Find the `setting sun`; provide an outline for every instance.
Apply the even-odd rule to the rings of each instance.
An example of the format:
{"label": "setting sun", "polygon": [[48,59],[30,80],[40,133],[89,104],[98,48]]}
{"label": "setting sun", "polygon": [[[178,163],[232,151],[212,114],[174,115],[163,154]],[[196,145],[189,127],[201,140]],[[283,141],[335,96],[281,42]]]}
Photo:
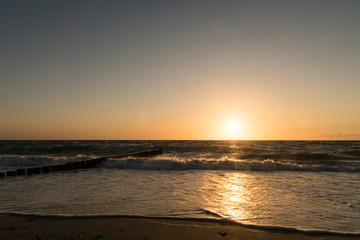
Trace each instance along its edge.
{"label": "setting sun", "polygon": [[233,140],[241,138],[242,126],[238,120],[228,120],[225,124],[225,138],[228,139]]}
{"label": "setting sun", "polygon": [[234,121],[229,121],[227,124],[227,129],[229,133],[233,133],[237,132],[239,127],[238,128],[238,123]]}

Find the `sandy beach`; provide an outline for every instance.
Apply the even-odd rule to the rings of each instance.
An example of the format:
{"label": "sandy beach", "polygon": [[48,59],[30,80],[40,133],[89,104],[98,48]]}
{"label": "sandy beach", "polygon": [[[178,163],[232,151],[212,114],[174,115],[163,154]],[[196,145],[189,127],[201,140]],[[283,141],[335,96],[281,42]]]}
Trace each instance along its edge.
{"label": "sandy beach", "polygon": [[318,234],[304,234],[299,232],[273,231],[247,228],[236,224],[211,221],[202,221],[171,219],[142,218],[124,217],[50,217],[30,216],[4,215],[0,217],[0,239],[8,240],[13,239],[50,239],[54,240],[87,239],[137,239],[141,240],[162,239],[252,239],[290,239],[295,240],[320,239],[324,240],[329,239],[360,239],[360,237],[355,236],[353,237],[349,236]]}

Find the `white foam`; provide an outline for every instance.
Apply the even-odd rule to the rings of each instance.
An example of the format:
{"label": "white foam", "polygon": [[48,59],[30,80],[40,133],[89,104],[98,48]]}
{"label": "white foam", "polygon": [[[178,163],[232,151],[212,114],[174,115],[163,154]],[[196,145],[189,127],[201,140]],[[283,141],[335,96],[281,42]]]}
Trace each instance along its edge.
{"label": "white foam", "polygon": [[344,172],[359,172],[360,169],[356,167],[330,166],[315,164],[302,164],[276,161],[272,159],[258,160],[238,160],[234,159],[216,160],[211,160],[202,158],[185,160],[174,157],[169,158],[137,158],[115,159],[110,159],[102,166],[106,168],[129,169],[156,170],[228,170],[251,171],[304,171],[317,172],[321,171]]}

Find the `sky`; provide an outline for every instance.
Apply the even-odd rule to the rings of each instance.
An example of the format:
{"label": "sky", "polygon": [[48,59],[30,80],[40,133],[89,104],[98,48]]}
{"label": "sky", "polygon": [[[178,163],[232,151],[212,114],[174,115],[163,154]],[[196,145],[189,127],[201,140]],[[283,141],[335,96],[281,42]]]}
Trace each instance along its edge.
{"label": "sky", "polygon": [[207,1],[90,1],[0,1],[0,139],[56,139],[183,140],[231,139],[248,140],[360,140],[360,1],[341,0],[293,1],[229,1],[225,0]]}

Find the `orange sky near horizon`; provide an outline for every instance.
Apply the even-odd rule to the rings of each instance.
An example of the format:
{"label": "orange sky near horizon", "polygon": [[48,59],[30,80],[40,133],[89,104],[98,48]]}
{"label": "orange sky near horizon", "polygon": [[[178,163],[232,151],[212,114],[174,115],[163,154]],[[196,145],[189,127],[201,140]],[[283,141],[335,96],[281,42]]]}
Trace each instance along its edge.
{"label": "orange sky near horizon", "polygon": [[[223,139],[256,140],[360,140],[360,80],[360,49],[357,45],[360,41],[360,1],[321,1],[290,2],[278,1],[174,1],[170,2],[94,1],[68,3],[60,1],[37,4],[26,1],[5,1],[0,11],[0,33],[2,37],[0,43],[0,139],[32,139],[167,140],[219,140]],[[229,127],[229,121],[237,127]]]}

